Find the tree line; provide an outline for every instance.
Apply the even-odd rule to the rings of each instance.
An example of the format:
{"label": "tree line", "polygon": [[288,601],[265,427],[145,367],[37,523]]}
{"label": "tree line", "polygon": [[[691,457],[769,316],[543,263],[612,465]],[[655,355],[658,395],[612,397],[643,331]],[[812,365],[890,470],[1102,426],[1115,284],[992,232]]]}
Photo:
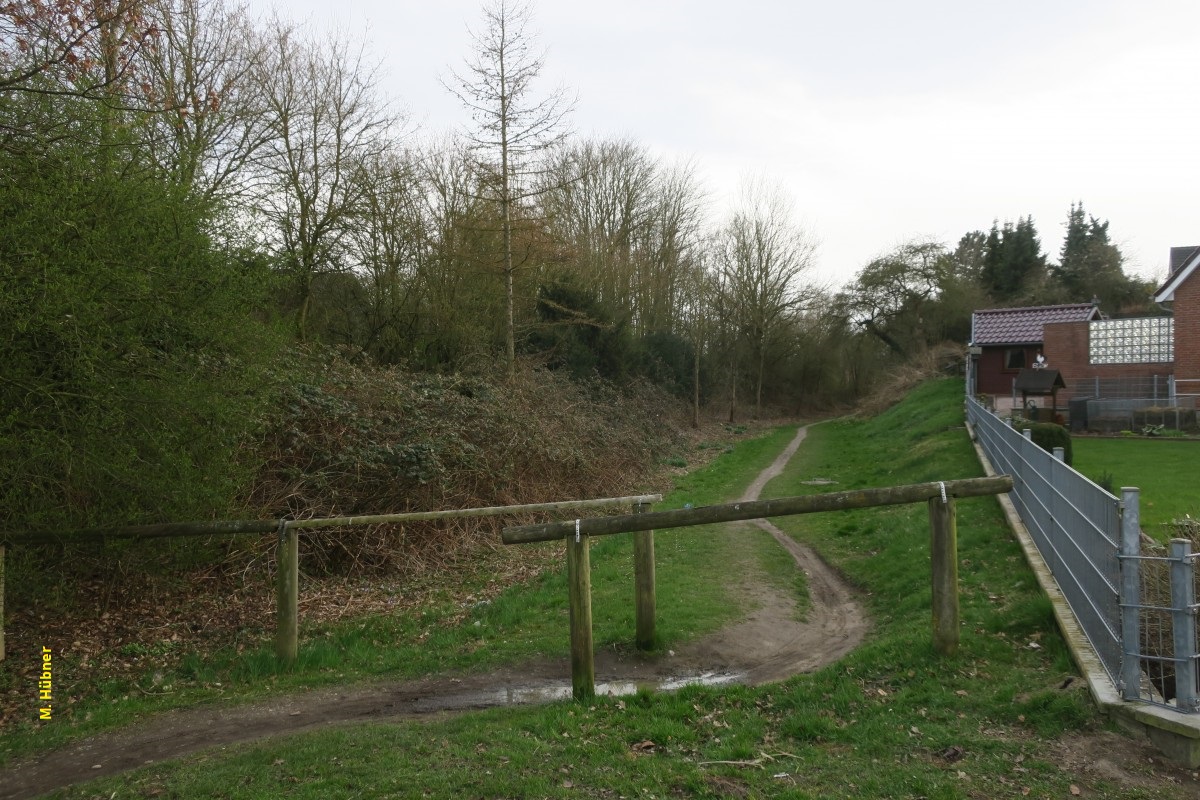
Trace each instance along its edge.
{"label": "tree line", "polygon": [[953,250],[934,242],[910,242],[866,265],[839,291],[814,284],[815,237],[799,225],[786,192],[764,179],[747,179],[736,202],[715,220],[693,163],[660,160],[634,140],[579,137],[570,131],[571,96],[539,88],[543,58],[530,31],[531,7],[500,0],[485,8],[462,67],[444,81],[473,119],[461,132],[416,132],[382,93],[379,71],[349,39],[317,35],[278,17],[260,19],[228,0],[2,0],[0,14],[0,393],[0,451],[5,517],[36,525],[54,496],[83,509],[113,509],[95,498],[117,496],[127,519],[194,516],[245,480],[251,462],[239,450],[264,415],[278,382],[299,379],[283,354],[296,341],[337,345],[370,364],[449,373],[501,362],[511,375],[521,364],[589,379],[654,381],[691,403],[696,421],[705,406],[729,417],[849,403],[874,387],[884,369],[945,340],[965,342],[971,309],[987,305],[1087,300],[1097,295],[1110,310],[1136,308],[1147,291],[1123,273],[1121,253],[1108,239],[1108,225],[1072,205],[1059,265],[1047,261],[1030,218],[965,235]]}

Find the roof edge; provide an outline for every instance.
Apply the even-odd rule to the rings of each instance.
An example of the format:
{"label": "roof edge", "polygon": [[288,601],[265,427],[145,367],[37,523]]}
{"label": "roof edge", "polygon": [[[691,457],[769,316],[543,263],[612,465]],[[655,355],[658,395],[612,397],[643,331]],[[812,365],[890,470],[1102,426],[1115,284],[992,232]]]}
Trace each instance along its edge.
{"label": "roof edge", "polygon": [[1174,292],[1179,286],[1192,275],[1200,264],[1200,249],[1188,260],[1181,268],[1168,278],[1166,282],[1153,295],[1154,302],[1159,303],[1173,302],[1174,298]]}

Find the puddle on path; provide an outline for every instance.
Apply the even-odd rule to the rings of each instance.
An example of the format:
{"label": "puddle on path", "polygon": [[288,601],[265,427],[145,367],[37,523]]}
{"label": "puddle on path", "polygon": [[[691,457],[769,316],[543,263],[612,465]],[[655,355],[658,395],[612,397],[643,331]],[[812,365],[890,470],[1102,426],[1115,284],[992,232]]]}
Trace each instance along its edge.
{"label": "puddle on path", "polygon": [[[455,693],[435,695],[415,701],[409,710],[415,712],[534,704],[571,699],[572,687],[569,682],[557,681],[535,685],[513,685],[490,689],[473,689]],[[686,686],[717,686],[744,682],[746,673],[705,672],[693,675],[657,680],[600,682],[595,685],[596,695],[621,697],[634,695],[641,691],[666,692],[676,691]]]}

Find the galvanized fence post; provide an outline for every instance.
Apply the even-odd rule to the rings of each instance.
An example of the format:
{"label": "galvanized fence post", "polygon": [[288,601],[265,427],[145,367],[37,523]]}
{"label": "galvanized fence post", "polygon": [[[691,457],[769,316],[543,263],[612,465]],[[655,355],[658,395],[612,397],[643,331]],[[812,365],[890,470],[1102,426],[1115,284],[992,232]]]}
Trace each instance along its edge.
{"label": "galvanized fence post", "polygon": [[1197,643],[1195,620],[1194,564],[1191,551],[1191,542],[1186,539],[1172,539],[1170,545],[1171,562],[1170,571],[1174,657],[1176,669],[1176,702],[1179,709],[1190,712],[1196,709],[1196,649]]}
{"label": "galvanized fence post", "polygon": [[1135,487],[1122,487],[1122,510],[1121,514],[1120,563],[1121,574],[1119,603],[1121,611],[1121,630],[1123,657],[1121,668],[1122,698],[1128,701],[1140,699],[1141,675],[1141,645],[1140,622],[1141,599],[1140,562],[1140,520],[1139,489]]}

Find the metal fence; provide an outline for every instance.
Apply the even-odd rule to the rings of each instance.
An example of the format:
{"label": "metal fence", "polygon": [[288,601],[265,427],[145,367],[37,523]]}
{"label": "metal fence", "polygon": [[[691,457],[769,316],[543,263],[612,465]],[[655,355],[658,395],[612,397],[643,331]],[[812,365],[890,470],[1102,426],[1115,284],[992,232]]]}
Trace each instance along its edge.
{"label": "metal fence", "polygon": [[1161,404],[1167,404],[1174,395],[1174,384],[1170,374],[1136,377],[1094,377],[1090,379],[1083,378],[1073,382],[1072,391],[1073,396],[1115,400],[1126,399],[1149,399]]}
{"label": "metal fence", "polygon": [[1112,682],[1126,700],[1142,700],[1189,712],[1196,710],[1196,619],[1194,558],[1188,541],[1174,540],[1170,554],[1142,554],[1137,489],[1123,489],[1120,499],[1062,462],[1060,452],[1049,454],[1031,440],[1029,431],[1018,432],[1007,422],[968,396],[966,413],[980,444],[996,471],[1013,476],[1014,488],[1009,497]]}

